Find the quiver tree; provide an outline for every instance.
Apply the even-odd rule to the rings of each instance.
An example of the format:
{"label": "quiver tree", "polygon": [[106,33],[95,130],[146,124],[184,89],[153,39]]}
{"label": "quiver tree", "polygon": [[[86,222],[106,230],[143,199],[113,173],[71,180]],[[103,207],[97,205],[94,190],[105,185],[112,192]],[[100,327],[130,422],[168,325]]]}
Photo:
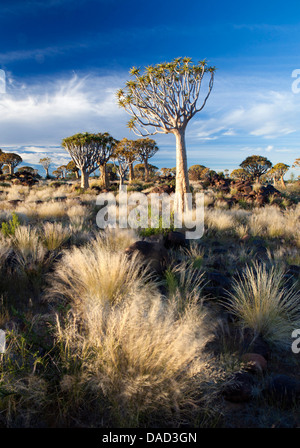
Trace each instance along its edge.
{"label": "quiver tree", "polygon": [[206,174],[209,172],[209,168],[206,167],[202,165],[200,165],[196,164],[198,165],[193,165],[189,168],[188,172],[189,178],[191,181],[199,181],[204,179]]}
{"label": "quiver tree", "polygon": [[292,168],[299,168],[300,166],[300,158],[297,158],[294,162],[292,166]]}
{"label": "quiver tree", "polygon": [[[142,137],[159,133],[174,133],[176,140],[176,198],[183,200],[184,193],[189,192],[189,187],[185,138],[186,127],[191,118],[204,107],[213,87],[213,83],[215,68],[207,66],[206,61],[201,61],[197,64],[193,64],[190,58],[177,58],[170,62],[147,67],[142,75],[137,67],[132,68],[130,72],[134,79],[127,82],[125,89],[121,89],[117,93],[119,105],[125,109],[132,117],[127,126],[137,134]],[[198,103],[203,77],[207,72],[210,76],[207,95]]]}
{"label": "quiver tree", "polygon": [[137,148],[138,156],[139,160],[144,163],[144,171],[145,175],[144,180],[147,182],[149,179],[149,167],[148,160],[155,155],[159,148],[156,144],[155,140],[148,138],[144,138],[142,139],[138,139],[135,143]]}
{"label": "quiver tree", "polygon": [[50,178],[49,177],[49,168],[51,164],[51,158],[47,157],[43,158],[41,158],[39,162],[42,165],[46,172],[46,179]]}
{"label": "quiver tree", "polygon": [[[145,178],[145,166],[143,163],[139,163],[134,166],[134,169],[135,177],[140,178],[140,179]],[[154,174],[158,171],[158,167],[148,163],[148,179],[156,175]]]}
{"label": "quiver tree", "polygon": [[[138,156],[138,147],[136,141],[127,139],[128,138],[124,138],[118,142],[115,148],[115,152],[117,155],[118,162],[119,164],[121,159],[121,165],[125,167],[125,173],[129,170],[129,183],[131,183],[134,178],[134,174],[133,163],[137,160]],[[123,161],[126,160],[127,164]],[[124,180],[124,175],[123,178]]]}
{"label": "quiver tree", "polygon": [[116,170],[119,176],[119,182],[120,188],[123,184],[125,179],[125,177],[129,169],[129,162],[127,158],[123,153],[121,149],[122,148],[118,148],[119,145],[117,145],[113,155],[112,158],[115,164],[116,161],[117,163]]}
{"label": "quiver tree", "polygon": [[79,179],[79,170],[76,165],[74,161],[72,159],[66,166],[67,172],[73,174],[75,174],[76,179]]}
{"label": "quiver tree", "polygon": [[64,139],[63,138],[62,145],[68,152],[77,167],[81,172],[81,187],[86,190],[89,186],[89,176],[103,164],[102,154],[103,156],[103,148],[105,147],[106,143],[107,134],[101,134],[79,133]]}
{"label": "quiver tree", "polygon": [[107,164],[109,160],[113,154],[117,141],[111,136],[107,133],[101,135],[103,135],[103,143],[101,156],[100,173],[100,182],[103,187],[107,189],[109,188],[109,181],[107,169]]}
{"label": "quiver tree", "polygon": [[230,175],[231,178],[235,180],[243,181],[250,180],[250,176],[248,172],[246,172],[243,168],[239,168],[234,170],[233,170]]}
{"label": "quiver tree", "polygon": [[2,152],[0,155],[0,164],[8,166],[9,174],[12,175],[14,174],[14,169],[22,162],[22,158],[17,154],[13,153],[6,153]]}
{"label": "quiver tree", "polygon": [[272,166],[272,164],[266,157],[255,155],[254,155],[247,157],[240,165],[240,167],[244,169],[249,175],[252,180],[255,181],[259,182],[260,177],[266,173]]}
{"label": "quiver tree", "polygon": [[274,181],[274,185],[279,179],[281,183],[283,188],[285,188],[284,176],[288,170],[290,166],[283,163],[276,163],[278,164],[274,165],[272,169],[270,170],[273,176]]}

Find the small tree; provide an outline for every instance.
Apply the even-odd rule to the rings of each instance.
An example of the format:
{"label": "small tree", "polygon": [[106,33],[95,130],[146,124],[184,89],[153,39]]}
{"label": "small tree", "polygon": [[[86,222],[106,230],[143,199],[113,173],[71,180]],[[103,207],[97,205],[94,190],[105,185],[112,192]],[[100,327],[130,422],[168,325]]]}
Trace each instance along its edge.
{"label": "small tree", "polygon": [[246,172],[243,168],[239,168],[234,170],[233,170],[230,175],[231,178],[237,180],[245,181],[250,179],[250,176],[248,172]]}
{"label": "small tree", "polygon": [[62,165],[58,167],[57,170],[58,171],[62,172],[61,173],[61,177],[64,178],[66,177],[67,171],[67,167],[66,165]]}
{"label": "small tree", "polygon": [[145,176],[144,178],[146,182],[149,180],[149,173],[148,160],[155,155],[159,148],[156,144],[155,140],[148,138],[143,138],[145,139],[140,139],[136,140],[136,144],[138,155],[139,160],[144,163],[144,170]]}
{"label": "small tree", "polygon": [[272,163],[265,157],[257,155],[253,155],[248,157],[239,165],[250,175],[250,176],[253,181],[255,180],[259,182],[260,177],[264,174],[272,167]]}
{"label": "small tree", "polygon": [[290,166],[283,163],[277,163],[277,164],[273,166],[273,168],[269,171],[271,171],[274,177],[274,183],[275,185],[277,181],[280,180],[283,188],[285,188],[284,176],[288,170]]}
{"label": "small tree", "polygon": [[124,183],[125,177],[129,169],[129,162],[125,155],[120,150],[116,149],[112,157],[112,159],[118,163],[117,166],[115,165],[117,173],[118,173],[119,177],[119,182],[120,188]]}
{"label": "small tree", "polygon": [[[140,179],[145,178],[145,166],[143,163],[139,163],[134,166],[134,169],[135,177],[142,178]],[[155,174],[158,170],[158,167],[148,163],[148,180],[155,175]]]}
{"label": "small tree", "polygon": [[21,166],[23,167],[19,167],[17,170],[18,173],[23,173],[27,174],[28,173],[32,175],[35,175],[36,171],[33,167],[27,166]]}
{"label": "small tree", "polygon": [[76,179],[79,179],[79,170],[76,165],[74,161],[72,160],[67,164],[66,168],[68,173],[76,174],[75,175]]}
{"label": "small tree", "polygon": [[12,175],[14,174],[14,170],[18,164],[19,165],[22,161],[22,159],[18,154],[12,153],[6,153],[2,152],[0,155],[0,164],[5,165],[7,165],[9,170],[9,174]]}
{"label": "small tree", "polygon": [[192,165],[189,169],[188,171],[189,177],[190,180],[195,181],[199,181],[205,177],[209,170],[210,169],[202,165]]}
{"label": "small tree", "polygon": [[[122,160],[125,159],[127,161],[129,174],[129,183],[131,183],[134,178],[134,172],[133,165],[134,161],[136,161],[138,157],[138,146],[137,146],[135,141],[134,140],[130,140],[126,138],[123,138],[122,140],[118,142],[115,148],[115,152],[117,155],[118,161],[122,159]],[[127,165],[122,162],[122,165]],[[127,171],[126,169],[125,172]]]}
{"label": "small tree", "polygon": [[52,175],[56,177],[56,179],[62,179],[64,178],[63,171],[61,168],[62,167],[59,167],[55,170],[53,170]]}
{"label": "small tree", "polygon": [[41,158],[39,162],[42,165],[46,172],[46,179],[50,178],[49,177],[49,168],[51,164],[51,162],[52,162],[50,157],[44,157],[46,158]]}
{"label": "small tree", "polygon": [[300,158],[297,158],[294,163],[293,162],[292,168],[299,168],[300,166]]}
{"label": "small tree", "polygon": [[79,133],[64,139],[63,138],[62,145],[68,152],[77,167],[81,172],[81,186],[84,190],[89,187],[89,177],[103,162],[102,156],[103,154],[103,149],[106,144],[106,134],[97,133],[99,134]]}
{"label": "small tree", "polygon": [[[130,72],[134,79],[127,82],[125,89],[119,90],[117,94],[119,105],[125,109],[132,117],[127,126],[137,134],[142,137],[159,133],[173,133],[176,139],[176,195],[183,205],[184,193],[189,192],[189,187],[185,138],[185,133],[188,122],[193,118],[195,114],[203,109],[212,90],[215,68],[207,66],[206,61],[201,61],[197,64],[193,64],[190,58],[177,58],[170,62],[147,67],[144,74],[140,74],[140,69],[133,67]],[[210,74],[208,92],[199,105],[198,101],[203,78],[206,73]]]}
{"label": "small tree", "polygon": [[113,138],[113,137],[108,134],[110,133],[104,133],[103,136],[103,143],[101,157],[100,174],[101,172],[100,181],[101,185],[105,187],[104,188],[108,189],[109,187],[109,181],[107,169],[107,164],[112,155],[113,155],[115,147],[118,141]]}

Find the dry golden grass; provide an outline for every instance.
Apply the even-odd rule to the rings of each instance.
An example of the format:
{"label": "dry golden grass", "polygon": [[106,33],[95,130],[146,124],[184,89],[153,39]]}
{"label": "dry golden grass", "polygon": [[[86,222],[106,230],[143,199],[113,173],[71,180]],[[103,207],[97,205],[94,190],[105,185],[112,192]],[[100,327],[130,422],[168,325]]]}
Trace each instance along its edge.
{"label": "dry golden grass", "polygon": [[190,304],[178,318],[177,304],[173,301],[163,301],[159,295],[149,295],[143,298],[136,294],[118,301],[119,305],[105,308],[93,300],[89,312],[84,320],[85,332],[83,338],[79,331],[75,316],[70,316],[67,325],[61,325],[58,320],[57,335],[66,362],[74,367],[74,358],[78,356],[82,363],[80,373],[69,371],[61,382],[64,392],[68,391],[80,405],[83,399],[81,391],[85,389],[91,391],[92,395],[107,402],[117,426],[135,427],[150,420],[155,413],[169,419],[177,421],[193,406],[210,397],[204,394],[205,385],[211,393],[211,400],[216,387],[214,383],[220,373],[212,370],[204,350],[210,334],[204,315],[195,304]]}
{"label": "dry golden grass", "polygon": [[273,266],[268,270],[265,264],[260,264],[256,262],[251,266],[247,266],[241,276],[233,282],[233,292],[229,293],[229,303],[227,307],[238,319],[241,325],[253,329],[256,334],[262,334],[264,338],[280,348],[288,348],[291,344],[291,334],[294,329],[300,327],[300,295],[295,286],[291,287],[284,286],[284,269],[280,266]]}

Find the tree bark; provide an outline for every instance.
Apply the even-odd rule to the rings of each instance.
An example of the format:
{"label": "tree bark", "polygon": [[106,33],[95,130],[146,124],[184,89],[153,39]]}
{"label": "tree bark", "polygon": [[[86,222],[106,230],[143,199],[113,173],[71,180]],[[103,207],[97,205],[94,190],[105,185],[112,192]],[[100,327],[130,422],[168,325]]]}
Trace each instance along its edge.
{"label": "tree bark", "polygon": [[81,169],[82,176],[81,177],[81,188],[85,189],[84,190],[89,188],[89,174],[85,171],[87,170]]}
{"label": "tree bark", "polygon": [[181,200],[182,208],[183,210],[184,202],[184,194],[190,192],[188,175],[187,162],[186,150],[185,139],[185,128],[174,132],[176,139],[176,181],[175,194],[177,198]]}
{"label": "tree bark", "polygon": [[148,160],[146,157],[144,161],[144,167],[145,175],[144,179],[146,183],[149,179],[149,171]]}
{"label": "tree bark", "polygon": [[134,177],[134,175],[133,162],[129,163],[129,183],[131,183],[133,181]]}
{"label": "tree bark", "polygon": [[106,164],[105,164],[101,166],[100,165],[100,170],[101,174],[100,179],[100,185],[107,189],[109,188],[109,181],[106,168]]}
{"label": "tree bark", "polygon": [[281,183],[283,188],[286,188],[285,182],[283,178],[283,176],[280,177]]}

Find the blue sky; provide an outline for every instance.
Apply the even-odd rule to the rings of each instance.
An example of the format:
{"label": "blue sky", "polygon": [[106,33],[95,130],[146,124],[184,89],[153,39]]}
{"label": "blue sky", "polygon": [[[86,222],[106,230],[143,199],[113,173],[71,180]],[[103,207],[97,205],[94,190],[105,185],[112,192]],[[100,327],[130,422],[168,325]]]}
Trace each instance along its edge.
{"label": "blue sky", "polygon": [[[300,2],[291,0],[286,2],[257,0],[247,3],[233,0],[212,2],[197,0],[187,2],[165,0],[146,2],[131,0],[43,0],[1,0],[0,17],[0,67],[6,74],[6,93],[0,93],[0,146],[3,150],[16,152],[22,156],[25,164],[37,166],[40,158],[47,155],[53,159],[53,168],[69,161],[69,156],[61,147],[61,139],[78,132],[109,132],[116,138],[137,138],[126,126],[129,116],[116,105],[115,92],[125,84],[131,66],[142,67],[170,60],[180,56],[190,56],[196,61],[206,58],[208,63],[217,67],[213,89],[206,106],[188,125],[186,137],[189,165],[199,163],[216,170],[234,169],[249,155],[258,154],[268,157],[274,164],[280,161],[291,165],[300,154],[300,95],[291,85],[300,86],[292,75],[294,70],[300,69]],[[160,150],[151,162],[159,167],[175,165],[175,138],[171,135],[159,135],[155,137]]]}

